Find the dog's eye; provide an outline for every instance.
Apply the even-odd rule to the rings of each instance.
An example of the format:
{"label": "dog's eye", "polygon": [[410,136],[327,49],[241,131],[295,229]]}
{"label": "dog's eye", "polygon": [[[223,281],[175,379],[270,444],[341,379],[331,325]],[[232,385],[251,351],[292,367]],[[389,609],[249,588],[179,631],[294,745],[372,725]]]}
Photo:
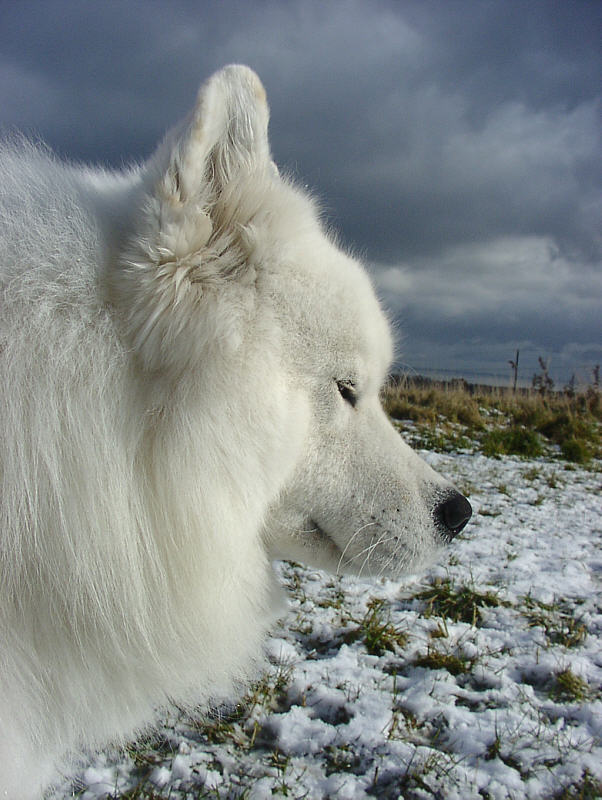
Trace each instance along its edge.
{"label": "dog's eye", "polygon": [[342,398],[353,407],[355,407],[357,402],[357,394],[355,384],[351,381],[336,381],[338,390]]}

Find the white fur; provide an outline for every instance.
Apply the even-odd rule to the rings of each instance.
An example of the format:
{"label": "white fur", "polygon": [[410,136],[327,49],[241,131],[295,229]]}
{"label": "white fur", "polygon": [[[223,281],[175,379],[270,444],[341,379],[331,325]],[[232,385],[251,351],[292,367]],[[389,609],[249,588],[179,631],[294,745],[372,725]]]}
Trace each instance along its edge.
{"label": "white fur", "polygon": [[[149,163],[122,175],[61,165],[46,151],[18,141],[1,150],[0,443],[0,792],[12,800],[35,799],[73,752],[133,735],[168,701],[207,702],[250,674],[271,617],[273,586],[270,558],[283,555],[338,569],[397,575],[424,560],[440,543],[431,510],[445,483],[405,446],[381,411],[377,395],[392,356],[388,327],[362,266],[340,252],[323,231],[311,200],[278,175],[269,155],[265,93],[257,77],[245,67],[227,67],[205,83],[191,116],[170,134]],[[357,406],[343,400],[336,381],[353,381],[357,389]]]}

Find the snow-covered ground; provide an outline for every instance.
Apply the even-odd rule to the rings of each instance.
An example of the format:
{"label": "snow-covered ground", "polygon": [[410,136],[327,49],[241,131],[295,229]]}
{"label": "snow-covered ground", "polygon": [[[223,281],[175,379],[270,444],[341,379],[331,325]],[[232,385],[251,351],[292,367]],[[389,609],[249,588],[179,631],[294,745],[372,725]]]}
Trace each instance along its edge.
{"label": "snow-covered ground", "polygon": [[430,463],[468,493],[475,512],[471,523],[428,573],[399,581],[341,578],[285,563],[277,567],[290,598],[290,610],[267,645],[272,667],[236,708],[206,721],[178,712],[166,720],[157,740],[92,759],[82,770],[78,786],[64,785],[56,798],[250,798],[440,798],[444,800],[597,797],[602,776],[602,611],[600,599],[602,511],[600,472],[578,468],[565,469],[565,462],[548,460],[490,459],[480,455],[421,453]]}

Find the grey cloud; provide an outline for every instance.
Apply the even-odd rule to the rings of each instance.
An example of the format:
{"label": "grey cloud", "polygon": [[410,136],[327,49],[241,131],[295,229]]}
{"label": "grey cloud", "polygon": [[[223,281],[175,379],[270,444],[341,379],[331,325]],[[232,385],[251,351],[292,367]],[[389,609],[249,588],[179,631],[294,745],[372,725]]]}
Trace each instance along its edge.
{"label": "grey cloud", "polygon": [[[523,369],[537,372],[538,356],[549,357],[552,353],[551,371],[558,381],[566,381],[573,372],[589,377],[591,365],[602,362],[602,342],[600,338],[600,299],[602,295],[602,271],[567,260],[551,240],[538,237],[519,237],[454,247],[435,258],[422,259],[413,268],[374,266],[375,279],[385,303],[403,321],[400,359],[422,372],[434,367],[445,372],[451,366],[469,371],[482,362],[481,370],[499,375],[516,347],[521,347]],[[465,355],[472,352],[472,360]]]}
{"label": "grey cloud", "polygon": [[[316,190],[343,239],[372,262],[393,314],[403,319],[407,353],[454,354],[472,353],[473,361],[498,358],[494,342],[530,341],[534,349],[592,354],[602,338],[595,302],[602,259],[602,178],[599,76],[602,72],[599,38],[602,8],[600,3],[539,1],[425,3],[421,0],[359,1],[275,0],[206,2],[175,0],[87,3],[70,0],[0,2],[0,123],[37,132],[64,156],[116,164],[147,156],[168,127],[189,110],[200,80],[226,62],[248,62],[263,77],[272,109],[272,142],[277,163]],[[386,285],[399,266],[410,279],[403,293]],[[491,264],[504,252],[504,270],[493,281]]]}

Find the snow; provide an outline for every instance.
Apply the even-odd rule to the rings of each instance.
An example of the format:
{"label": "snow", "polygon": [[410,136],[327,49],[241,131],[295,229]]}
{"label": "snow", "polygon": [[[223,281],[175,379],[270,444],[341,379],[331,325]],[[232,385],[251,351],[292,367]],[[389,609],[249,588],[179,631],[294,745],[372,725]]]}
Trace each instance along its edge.
{"label": "snow", "polygon": [[[108,798],[139,787],[139,798],[246,797],[256,800],[278,796],[352,800],[366,797],[516,800],[549,797],[580,780],[602,780],[602,611],[600,598],[602,512],[600,471],[566,467],[556,460],[495,459],[471,454],[420,453],[470,495],[475,517],[429,572],[399,581],[333,576],[286,562],[276,566],[290,599],[290,608],[265,649],[270,663],[265,676],[247,693],[244,707],[205,722],[176,711],[159,729],[159,746],[139,745],[137,751],[114,751],[90,758],[73,785],[66,782],[53,797]],[[427,603],[415,596],[438,580],[484,593],[490,592],[500,601],[498,606],[480,608],[480,625],[427,614]],[[371,653],[360,630],[377,599],[379,618],[400,635],[391,648]],[[416,664],[417,659],[433,653],[454,656],[456,668]],[[566,670],[581,680],[577,694],[560,693],[557,675]]]}

